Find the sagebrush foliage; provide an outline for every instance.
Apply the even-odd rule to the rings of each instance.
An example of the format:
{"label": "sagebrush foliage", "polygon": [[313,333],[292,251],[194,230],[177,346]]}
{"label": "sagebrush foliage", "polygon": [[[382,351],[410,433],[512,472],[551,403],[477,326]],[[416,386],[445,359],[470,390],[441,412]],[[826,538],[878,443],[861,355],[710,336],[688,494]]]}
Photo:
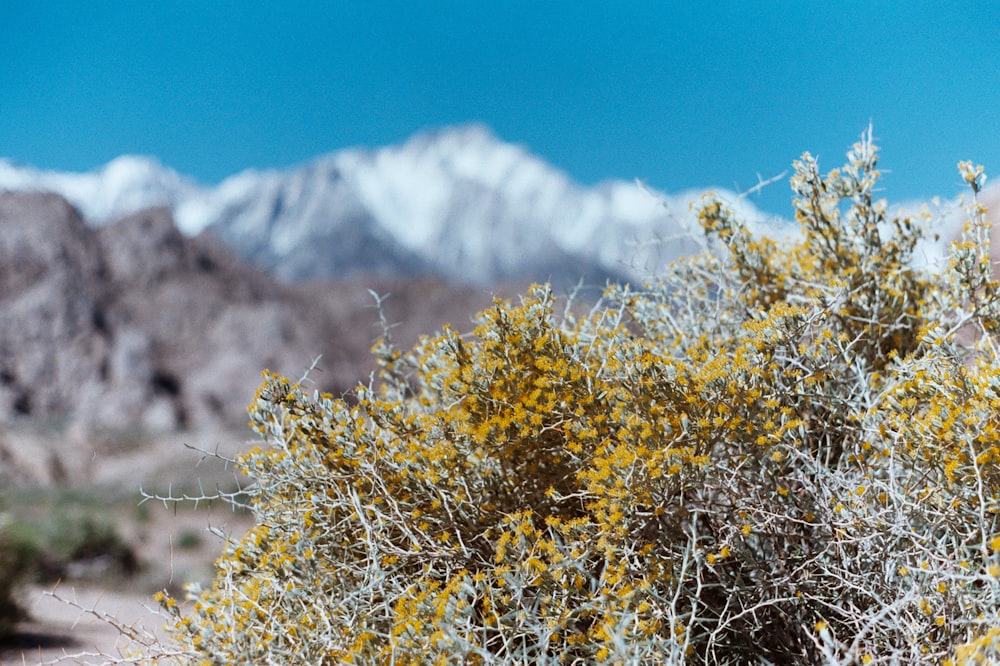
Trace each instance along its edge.
{"label": "sagebrush foliage", "polygon": [[[359,388],[353,403],[311,393],[284,378],[268,373],[251,409],[252,424],[268,444],[243,455],[257,525],[240,540],[227,544],[211,587],[191,590],[192,607],[163,596],[174,639],[194,663],[540,664],[981,663],[998,655],[1000,628],[1000,359],[994,334],[1000,321],[1000,290],[991,273],[985,209],[972,198],[966,234],[940,272],[918,269],[914,258],[924,221],[890,217],[874,195],[877,156],[869,131],[849,154],[846,167],[823,175],[808,153],[796,164],[792,184],[800,235],[784,242],[755,237],[718,199],[704,200],[698,216],[714,251],[680,261],[642,290],[617,285],[587,314],[559,313],[547,287],[534,288],[517,304],[496,301],[469,336],[447,329],[403,354],[384,342],[375,348],[384,370],[379,385]],[[962,174],[977,194],[983,173],[963,163]]]}

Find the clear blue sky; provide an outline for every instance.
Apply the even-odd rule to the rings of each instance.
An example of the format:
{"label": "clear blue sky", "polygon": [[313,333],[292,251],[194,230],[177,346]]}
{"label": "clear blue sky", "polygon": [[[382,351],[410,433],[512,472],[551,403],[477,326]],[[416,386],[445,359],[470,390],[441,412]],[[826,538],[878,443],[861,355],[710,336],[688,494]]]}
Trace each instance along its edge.
{"label": "clear blue sky", "polygon": [[[819,155],[824,169],[840,165],[844,152],[871,120],[882,149],[886,194],[892,200],[957,193],[960,183],[954,164],[962,158],[981,162],[1000,180],[1000,2],[672,2],[500,0],[308,2],[196,1],[0,1],[0,156],[43,168],[88,170],[124,153],[147,154],[208,184],[247,167],[284,167],[342,147],[396,143],[422,128],[476,121],[487,123],[501,138],[524,145],[586,185],[608,178],[642,179],[665,192],[703,186],[750,187],[759,171],[764,177],[783,171],[805,149]],[[789,212],[787,183],[771,187],[759,203],[773,212]]]}

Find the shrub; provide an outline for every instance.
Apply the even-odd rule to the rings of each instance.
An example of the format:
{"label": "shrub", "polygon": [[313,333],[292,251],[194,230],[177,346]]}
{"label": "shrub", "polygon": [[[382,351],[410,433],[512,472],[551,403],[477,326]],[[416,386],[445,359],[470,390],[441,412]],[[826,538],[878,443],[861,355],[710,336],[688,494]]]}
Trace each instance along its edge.
{"label": "shrub", "polygon": [[138,572],[139,564],[136,554],[107,520],[94,514],[95,508],[73,508],[61,497],[53,507],[35,498],[33,515],[19,515],[25,512],[24,502],[31,497],[30,493],[24,497],[15,496],[8,509],[0,512],[0,640],[14,633],[16,623],[28,618],[19,598],[20,589],[29,583],[43,581],[54,582],[66,578],[130,576]]}
{"label": "shrub", "polygon": [[75,510],[65,507],[56,510],[42,530],[45,549],[41,574],[42,579],[53,579],[68,576],[76,578],[127,577],[135,575],[140,569],[140,562],[134,549],[119,533],[114,523],[91,510]]}
{"label": "shrub", "polygon": [[598,308],[560,314],[547,287],[532,288],[518,304],[497,301],[467,337],[447,328],[404,354],[385,341],[374,348],[383,368],[379,385],[358,388],[353,405],[267,372],[250,411],[252,425],[268,444],[241,457],[257,524],[243,537],[226,545],[210,587],[192,586],[190,608],[161,595],[177,646],[203,663],[595,663],[800,664],[953,663],[988,658],[1000,629],[1000,471],[1000,355],[996,346],[1000,293],[990,271],[987,222],[975,197],[984,180],[981,169],[959,165],[974,193],[965,234],[941,270],[918,269],[912,257],[923,235],[923,220],[888,216],[885,203],[875,199],[877,153],[869,131],[849,154],[846,166],[823,175],[809,153],[796,162],[792,185],[799,236],[784,243],[755,236],[718,198],[705,199],[698,215],[712,251],[679,262],[642,289],[613,285]]}
{"label": "shrub", "polygon": [[117,529],[114,514],[117,510],[110,498],[93,490],[26,488],[10,494],[6,533],[8,542],[27,554],[25,558],[30,564],[30,577],[37,582],[54,582],[67,579],[116,579],[133,576],[139,572],[141,564],[134,549]]}
{"label": "shrub", "polygon": [[18,599],[19,588],[29,580],[31,573],[31,563],[37,552],[37,546],[10,522],[5,513],[0,513],[0,641],[12,634],[17,623],[25,618],[25,612]]}

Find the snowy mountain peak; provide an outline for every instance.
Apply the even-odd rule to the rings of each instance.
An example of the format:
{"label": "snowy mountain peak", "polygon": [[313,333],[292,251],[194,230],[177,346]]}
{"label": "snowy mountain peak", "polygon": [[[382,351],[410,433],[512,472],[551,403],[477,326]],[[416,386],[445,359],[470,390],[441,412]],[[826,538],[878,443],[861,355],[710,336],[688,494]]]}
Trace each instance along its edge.
{"label": "snowy mountain peak", "polygon": [[447,174],[453,178],[467,179],[487,187],[496,188],[504,184],[515,170],[556,173],[555,169],[532,155],[522,146],[501,141],[484,125],[473,124],[424,134],[419,134],[401,146],[385,148],[377,152],[384,161],[394,156],[398,159],[409,159],[421,167],[435,167],[439,172]]}
{"label": "snowy mountain peak", "polygon": [[102,167],[95,170],[109,186],[122,188],[131,186],[137,183],[161,181],[165,178],[173,179],[179,177],[174,171],[165,167],[155,158],[150,156],[128,155],[123,155],[113,159]]}
{"label": "snowy mountain peak", "polygon": [[194,181],[163,165],[153,157],[125,155],[114,159],[101,167],[82,173],[44,171],[28,167],[19,167],[0,159],[0,190],[27,190],[52,191],[60,194],[77,207],[88,221],[98,224],[153,206],[173,206],[199,189]]}
{"label": "snowy mountain peak", "polygon": [[[170,205],[181,230],[191,235],[208,228],[229,242],[238,252],[287,279],[334,276],[365,272],[386,275],[430,273],[456,281],[479,283],[554,279],[574,282],[582,274],[597,282],[609,276],[643,277],[679,255],[698,248],[683,236],[694,224],[689,205],[701,192],[672,197],[616,180],[585,189],[523,147],[500,140],[485,125],[473,124],[419,133],[402,144],[373,149],[346,149],[287,170],[243,171],[212,187],[202,187],[149,157],[123,156],[96,170],[82,174],[43,172],[0,161],[0,189],[47,189],[62,193],[95,225],[151,205]],[[751,205],[723,192],[752,221],[765,218]]]}

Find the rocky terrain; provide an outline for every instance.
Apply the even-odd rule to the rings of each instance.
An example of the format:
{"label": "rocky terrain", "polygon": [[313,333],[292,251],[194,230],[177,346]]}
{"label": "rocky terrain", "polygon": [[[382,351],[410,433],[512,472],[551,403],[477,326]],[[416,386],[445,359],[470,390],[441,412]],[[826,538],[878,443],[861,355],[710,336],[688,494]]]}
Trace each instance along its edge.
{"label": "rocky terrain", "polygon": [[350,280],[285,284],[245,262],[207,232],[191,239],[179,233],[167,208],[148,209],[97,228],[88,226],[75,208],[57,194],[4,193],[0,195],[0,421],[17,420],[123,430],[164,431],[242,425],[261,370],[267,368],[298,377],[316,356],[323,358],[311,378],[319,389],[341,394],[367,378],[373,368],[368,350],[382,332],[370,289],[385,296],[386,318],[401,325],[392,332],[401,344],[411,344],[420,332],[434,331],[446,322],[467,329],[472,313],[490,303],[490,291],[449,285],[433,279],[387,280],[357,276]]}

